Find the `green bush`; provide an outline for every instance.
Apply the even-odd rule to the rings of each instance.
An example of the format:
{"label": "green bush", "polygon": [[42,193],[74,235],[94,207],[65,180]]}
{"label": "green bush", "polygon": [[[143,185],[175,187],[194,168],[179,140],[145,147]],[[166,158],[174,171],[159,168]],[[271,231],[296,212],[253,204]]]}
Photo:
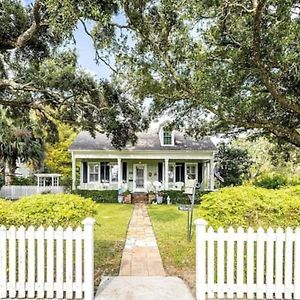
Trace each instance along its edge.
{"label": "green bush", "polygon": [[49,194],[45,195],[37,195],[26,197],[14,202],[5,200],[0,200],[0,224],[7,226],[13,225],[18,226],[22,225],[26,227],[32,225],[36,227],[41,225],[46,226],[53,226],[55,227],[60,226],[64,227],[71,226],[73,227],[81,225],[82,220],[89,216],[93,216],[95,213],[95,203],[90,199],[85,199],[77,195],[63,194]]}
{"label": "green bush", "polygon": [[[189,197],[181,191],[175,190],[167,190],[163,191],[163,203],[167,203],[167,198],[169,195],[171,202],[171,203],[176,204],[180,203],[183,204],[189,204],[191,203]],[[203,195],[209,192],[205,191],[203,191],[197,190],[195,196],[195,203],[200,203],[201,200]]]}
{"label": "green bush", "polygon": [[294,228],[300,225],[300,186],[285,188],[274,190],[250,186],[242,186],[238,187],[227,187],[220,190],[203,196],[203,200],[200,206],[200,213],[201,217],[207,220],[211,226],[215,228],[222,226],[226,227],[231,226],[236,227],[241,226],[245,228],[249,226],[256,228],[260,226],[266,228],[270,226],[275,228],[279,226],[285,227],[289,226]]}
{"label": "green bush", "polygon": [[287,185],[288,184],[288,180],[286,176],[281,174],[263,174],[254,180],[253,184],[258,187],[261,187],[269,189],[277,189]]}
{"label": "green bush", "polygon": [[72,192],[75,194],[77,194],[85,198],[90,198],[96,202],[101,203],[117,203],[118,201],[117,196],[118,198],[118,191],[116,190],[77,190]]}
{"label": "green bush", "polygon": [[26,186],[37,185],[37,182],[35,177],[26,177],[28,178],[22,177],[15,177],[14,176],[12,185],[22,185]]}

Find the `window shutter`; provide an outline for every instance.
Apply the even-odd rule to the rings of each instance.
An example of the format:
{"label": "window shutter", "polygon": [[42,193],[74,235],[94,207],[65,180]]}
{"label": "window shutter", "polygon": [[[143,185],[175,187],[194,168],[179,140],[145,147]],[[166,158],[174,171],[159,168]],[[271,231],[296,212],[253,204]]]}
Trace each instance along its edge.
{"label": "window shutter", "polygon": [[160,162],[158,164],[158,180],[159,182],[163,182],[163,164],[164,163]]}
{"label": "window shutter", "polygon": [[110,178],[110,166],[108,162],[106,162],[105,165],[105,170],[106,168],[105,173],[105,180],[109,182]]}
{"label": "window shutter", "polygon": [[122,169],[122,180],[126,182],[127,182],[127,162],[123,162]]}
{"label": "window shutter", "polygon": [[180,175],[182,174],[179,174],[181,170],[181,168],[177,167],[181,165],[180,163],[176,163],[175,170],[175,182],[179,182],[180,180]]}
{"label": "window shutter", "polygon": [[185,163],[182,163],[181,173],[181,177],[184,183],[185,181]]}
{"label": "window shutter", "polygon": [[87,183],[87,177],[88,173],[87,175],[88,170],[87,166],[87,162],[83,162],[82,164],[83,170],[83,174],[82,172],[83,176],[83,183]]}
{"label": "window shutter", "polygon": [[202,174],[203,163],[200,163],[199,161],[198,166],[198,181],[201,185],[203,179]]}

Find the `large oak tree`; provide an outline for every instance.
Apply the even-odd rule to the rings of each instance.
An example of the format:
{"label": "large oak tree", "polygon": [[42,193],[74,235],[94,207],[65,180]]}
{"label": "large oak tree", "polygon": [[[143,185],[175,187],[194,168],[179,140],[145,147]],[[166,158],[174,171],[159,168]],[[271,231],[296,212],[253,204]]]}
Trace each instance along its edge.
{"label": "large oak tree", "polygon": [[120,147],[125,145],[127,141],[136,141],[135,132],[141,128],[141,117],[138,103],[127,97],[121,92],[105,81],[97,80],[83,70],[78,67],[76,53],[71,49],[73,34],[79,22],[84,24],[88,20],[97,24],[101,24],[118,12],[118,5],[112,1],[84,1],[70,0],[66,1],[48,0],[36,0],[30,5],[26,6],[18,0],[2,0],[0,6],[0,107],[12,118],[25,114],[32,116],[39,122],[48,133],[48,138],[55,141],[58,135],[54,120],[59,120],[72,125],[91,132],[100,131],[105,132],[112,137],[113,146]]}
{"label": "large oak tree", "polygon": [[[175,117],[174,123],[185,127],[196,136],[217,133],[233,133],[250,130],[258,134],[272,136],[289,142],[299,147],[300,143],[300,40],[300,1],[290,0],[248,0],[176,1],[172,0],[150,1],[136,1],[122,0],[122,6],[126,21],[115,25],[110,18],[98,31],[111,33],[112,48],[118,62],[116,81],[123,85],[125,81],[130,92],[134,97],[142,99],[153,99],[152,112],[157,115],[167,110]],[[115,47],[116,43],[120,41],[124,36],[123,47]],[[103,36],[95,35],[96,40],[102,41]]]}

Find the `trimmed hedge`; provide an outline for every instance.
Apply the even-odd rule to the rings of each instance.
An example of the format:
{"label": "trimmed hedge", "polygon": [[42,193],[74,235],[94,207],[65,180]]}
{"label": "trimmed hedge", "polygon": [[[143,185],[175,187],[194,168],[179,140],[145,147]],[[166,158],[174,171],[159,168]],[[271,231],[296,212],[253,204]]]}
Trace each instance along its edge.
{"label": "trimmed hedge", "polygon": [[65,227],[70,226],[74,227],[80,225],[83,219],[87,217],[92,216],[96,213],[94,202],[90,199],[85,199],[77,195],[63,194],[48,194],[46,195],[36,195],[23,198],[17,201],[0,200],[0,224],[7,226],[13,225],[16,226],[23,226],[27,227],[31,225],[37,227],[41,225],[46,226],[53,226],[55,227],[60,226]]}
{"label": "trimmed hedge", "polygon": [[226,227],[231,226],[236,227],[241,226],[245,228],[249,226],[256,228],[260,226],[266,228],[270,226],[274,228],[279,227],[295,227],[300,226],[300,185],[296,186],[274,190],[249,186],[227,187],[215,192],[203,196],[203,200],[200,206],[199,210],[201,217],[208,221],[209,224],[215,228],[221,226]]}
{"label": "trimmed hedge", "polygon": [[85,198],[90,198],[96,202],[101,203],[118,203],[118,191],[116,190],[77,190],[72,192],[73,194],[77,194]]}
{"label": "trimmed hedge", "polygon": [[[167,203],[167,198],[169,195],[172,204],[190,204],[190,201],[188,196],[181,191],[171,190],[166,190],[162,192],[163,194],[163,203]],[[209,193],[208,191],[203,191],[197,190],[195,196],[195,203],[200,203],[203,195]]]}

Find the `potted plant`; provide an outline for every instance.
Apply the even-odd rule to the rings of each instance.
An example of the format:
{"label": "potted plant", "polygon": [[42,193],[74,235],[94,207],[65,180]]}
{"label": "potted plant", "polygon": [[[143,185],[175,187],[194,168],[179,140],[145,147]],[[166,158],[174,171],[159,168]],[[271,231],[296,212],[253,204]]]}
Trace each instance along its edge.
{"label": "potted plant", "polygon": [[129,190],[128,189],[123,193],[124,199],[124,203],[130,204],[131,202],[131,194]]}

